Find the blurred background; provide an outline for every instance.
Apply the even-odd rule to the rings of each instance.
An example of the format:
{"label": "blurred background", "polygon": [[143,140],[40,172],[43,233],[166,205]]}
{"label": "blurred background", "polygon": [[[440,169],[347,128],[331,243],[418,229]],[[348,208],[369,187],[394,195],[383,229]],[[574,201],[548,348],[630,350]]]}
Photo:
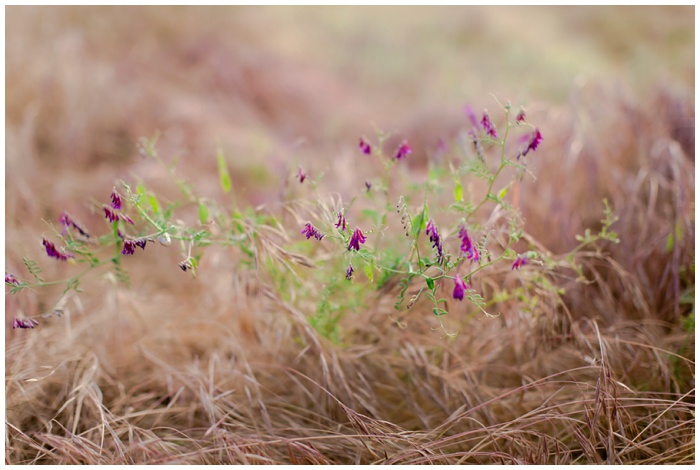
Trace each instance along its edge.
{"label": "blurred background", "polygon": [[[656,85],[672,91],[694,87],[694,7],[96,7],[8,7],[6,26],[6,157],[8,204],[17,204],[19,195],[60,205],[79,181],[81,195],[134,171],[145,177],[135,145],[139,137],[159,134],[162,155],[175,158],[204,183],[214,176],[216,147],[220,144],[232,166],[237,189],[256,202],[301,162],[315,170],[346,173],[354,158],[354,146],[359,135],[374,136],[377,129],[399,133],[413,143],[415,161],[425,159],[426,151],[464,126],[464,104],[496,110],[492,96],[552,116],[571,100],[572,92],[593,83],[623,89],[636,99],[644,99]],[[36,194],[37,183],[46,190]]]}
{"label": "blurred background", "polygon": [[[208,246],[196,280],[179,270],[180,248],[155,246],[123,261],[133,280],[127,289],[108,274],[85,278],[83,294],[68,299],[63,318],[42,319],[39,329],[11,330],[13,316],[37,316],[54,308],[62,286],[6,295],[7,462],[111,463],[168,462],[164,455],[192,452],[176,462],[211,463],[242,436],[268,432],[272,437],[321,433],[357,435],[322,388],[299,382],[296,372],[322,384],[334,397],[363,414],[412,430],[437,429],[425,440],[451,439],[439,425],[450,421],[465,403],[493,404],[458,424],[486,429],[483,444],[513,432],[509,423],[538,408],[546,421],[553,412],[562,413],[560,431],[575,460],[587,447],[578,445],[567,406],[587,394],[578,422],[599,404],[598,341],[610,348],[601,361],[632,397],[616,422],[634,412],[643,391],[665,399],[641,411],[626,436],[653,431],[672,461],[692,459],[694,412],[681,410],[682,426],[669,417],[670,402],[692,401],[694,344],[695,7],[29,7],[7,6],[6,15],[5,270],[23,280],[30,278],[22,257],[38,260],[47,280],[71,277],[79,267],[47,259],[41,234],[55,240],[52,227],[64,210],[91,231],[108,227],[100,208],[120,181],[143,182],[165,201],[182,200],[172,176],[152,159],[139,156],[139,138],[158,136],[157,152],[204,197],[239,207],[340,193],[344,201],[364,190],[364,180],[379,169],[359,158],[358,137],[375,139],[379,131],[394,133],[386,151],[405,138],[413,149],[404,181],[422,181],[437,149],[458,137],[469,125],[464,106],[488,111],[499,126],[504,123],[495,98],[526,109],[528,122],[540,128],[545,140],[526,164],[535,177],[522,180],[517,207],[539,249],[561,255],[576,246],[575,234],[599,229],[605,197],[621,219],[613,227],[623,241],[587,258],[585,269],[593,284],[575,283],[568,272],[558,279],[567,290],[560,303],[548,304],[546,294],[532,311],[514,305],[496,319],[476,321],[463,310],[446,316],[461,333],[449,343],[436,328],[436,317],[416,304],[401,329],[391,320],[393,297],[341,318],[351,347],[335,347],[308,330],[315,299],[300,298],[293,308],[275,300],[231,262],[232,251]],[[531,396],[520,386],[567,371],[571,389],[563,396],[560,383]],[[233,194],[222,194],[217,169],[217,147],[224,153],[233,181]],[[360,440],[339,462],[370,461]],[[642,454],[635,462],[652,463],[649,447],[623,444],[619,450]],[[292,183],[301,164],[319,187]],[[327,456],[339,455],[338,447],[316,440]],[[544,445],[545,463],[556,463],[557,453]],[[289,463],[290,449],[279,449],[278,462]],[[195,460],[211,444],[213,460]],[[187,439],[202,439],[189,447],[179,430],[192,430]],[[507,423],[497,434],[481,424]],[[529,433],[517,442],[540,446]],[[171,437],[163,446],[152,430]],[[363,377],[359,388],[345,378]]]}

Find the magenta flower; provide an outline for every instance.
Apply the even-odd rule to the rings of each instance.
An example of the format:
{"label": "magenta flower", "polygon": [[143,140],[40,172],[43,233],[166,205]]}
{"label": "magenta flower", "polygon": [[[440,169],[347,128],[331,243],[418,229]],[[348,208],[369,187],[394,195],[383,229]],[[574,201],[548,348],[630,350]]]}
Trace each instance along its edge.
{"label": "magenta flower", "polygon": [[444,254],[443,247],[439,233],[439,232],[432,219],[428,223],[426,227],[426,234],[429,238],[437,252],[437,260],[438,264],[442,264],[444,260]]}
{"label": "magenta flower", "polygon": [[119,216],[120,218],[126,222],[131,223],[129,224],[135,225],[134,221],[128,216],[124,214],[120,213]]}
{"label": "magenta flower", "polygon": [[63,235],[69,227],[72,227],[78,231],[82,236],[89,238],[90,235],[83,229],[74,221],[72,219],[65,210],[60,217],[59,222],[64,226]]}
{"label": "magenta flower", "polygon": [[36,320],[32,319],[22,319],[14,318],[12,324],[12,328],[14,329],[18,328],[25,329],[32,329],[39,324]]}
{"label": "magenta flower", "polygon": [[8,283],[18,285],[20,284],[20,282],[13,274],[5,272],[5,282]]}
{"label": "magenta flower", "polygon": [[347,281],[351,280],[354,272],[354,268],[353,268],[352,264],[349,264],[346,270],[346,274],[345,277]]}
{"label": "magenta flower", "polygon": [[343,211],[339,211],[338,216],[338,220],[336,224],[335,225],[336,228],[340,228],[344,232],[346,228],[346,219],[342,212]]}
{"label": "magenta flower", "polygon": [[488,135],[492,136],[493,138],[497,138],[497,134],[495,129],[487,113],[484,113],[483,118],[482,116],[481,124],[484,129]]}
{"label": "magenta flower", "polygon": [[105,212],[105,217],[111,222],[117,222],[119,219],[119,215],[111,210],[107,207],[103,205],[104,214]]}
{"label": "magenta flower", "polygon": [[524,150],[521,153],[522,156],[526,156],[529,151],[535,151],[543,139],[543,138],[539,129],[535,129],[535,130],[531,135],[529,139],[528,143]]}
{"label": "magenta flower", "polygon": [[465,253],[467,259],[471,259],[478,262],[479,260],[479,254],[477,249],[471,238],[469,236],[466,227],[462,226],[459,232],[459,236],[461,239],[461,244],[460,248],[463,253]]}
{"label": "magenta flower", "polygon": [[66,211],[62,211],[64,212],[60,215],[62,216],[58,218],[58,220],[63,227],[63,233],[66,233],[66,229],[70,227],[72,221],[71,221],[70,217]]}
{"label": "magenta flower", "polygon": [[363,244],[366,242],[366,238],[360,229],[356,228],[352,236],[348,247],[348,251],[353,249],[359,252],[360,248],[359,244]]}
{"label": "magenta flower", "polygon": [[122,206],[122,201],[120,195],[114,188],[111,194],[111,207],[112,207],[117,210],[121,210]]}
{"label": "magenta flower", "polygon": [[464,297],[464,294],[469,288],[461,276],[458,274],[454,279],[455,284],[453,292],[453,298],[461,301]]}
{"label": "magenta flower", "polygon": [[527,257],[520,255],[518,255],[512,265],[511,270],[516,270],[523,266],[524,266],[529,263],[529,259]]}
{"label": "magenta flower", "polygon": [[133,255],[135,251],[135,245],[136,247],[134,240],[129,239],[125,239],[123,243],[123,249],[120,254],[127,255]]}
{"label": "magenta flower", "polygon": [[307,223],[301,233],[305,235],[307,239],[311,238],[312,236],[318,240],[322,240],[325,235],[326,234],[323,234],[316,228],[310,223]]}
{"label": "magenta flower", "polygon": [[412,152],[412,148],[408,145],[407,141],[404,140],[399,147],[396,152],[395,157],[397,160],[401,160],[405,158],[406,156]]}
{"label": "magenta flower", "polygon": [[59,251],[53,243],[44,238],[42,243],[46,250],[48,256],[62,261],[66,261],[70,257],[73,255],[63,253]]}
{"label": "magenta flower", "polygon": [[304,172],[303,168],[300,165],[298,173],[296,177],[297,178],[299,179],[300,183],[303,183],[305,179],[306,179],[308,175]]}
{"label": "magenta flower", "polygon": [[519,124],[525,122],[525,118],[526,114],[525,110],[523,110],[521,109],[516,117],[515,122]]}
{"label": "magenta flower", "polygon": [[125,255],[130,255],[134,254],[136,245],[143,250],[145,250],[146,243],[149,241],[153,241],[153,239],[149,238],[127,239],[123,233],[118,229],[118,235],[123,241],[123,249],[121,253]]}
{"label": "magenta flower", "polygon": [[367,155],[371,154],[371,148],[370,144],[366,142],[362,137],[361,139],[360,137],[358,146],[361,152]]}

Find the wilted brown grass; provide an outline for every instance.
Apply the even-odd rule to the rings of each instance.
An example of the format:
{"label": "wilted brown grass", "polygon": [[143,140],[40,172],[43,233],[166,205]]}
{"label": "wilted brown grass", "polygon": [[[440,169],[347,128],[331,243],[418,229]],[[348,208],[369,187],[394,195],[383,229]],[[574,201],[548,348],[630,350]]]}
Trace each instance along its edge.
{"label": "wilted brown grass", "polygon": [[[574,247],[576,234],[599,227],[604,196],[621,219],[614,227],[622,243],[581,255],[590,284],[575,283],[571,271],[553,273],[566,292],[561,301],[543,290],[536,310],[508,309],[495,319],[467,317],[463,304],[450,304],[447,322],[460,333],[453,339],[442,338],[434,316],[419,303],[407,312],[394,312],[392,292],[380,292],[367,311],[346,314],[341,320],[342,340],[332,343],[309,326],[308,312],[285,302],[264,277],[235,271],[236,253],[211,247],[195,281],[177,269],[177,253],[147,249],[140,259],[128,260],[133,284],[129,290],[108,276],[99,276],[64,304],[64,317],[45,319],[37,330],[6,330],[6,463],[103,464],[456,463],[566,463],[691,464],[695,461],[694,329],[685,327],[694,304],[694,93],[677,61],[667,64],[675,76],[636,88],[604,80],[578,81],[562,100],[542,96],[528,106],[528,120],[539,123],[546,140],[530,164],[537,180],[523,179],[516,199],[532,240],[556,256]],[[436,139],[453,137],[461,128],[460,102],[444,113],[408,97],[420,79],[412,77],[389,93],[372,87],[407,65],[401,59],[364,77],[343,54],[326,67],[313,66],[322,54],[285,26],[261,35],[255,10],[159,10],[9,9],[7,59],[6,270],[23,277],[22,256],[41,258],[40,236],[65,208],[88,225],[99,226],[101,215],[92,211],[88,201],[106,197],[117,179],[137,176],[172,198],[173,186],[158,167],[138,157],[134,142],[161,129],[160,153],[181,156],[178,168],[205,197],[220,198],[213,155],[218,142],[230,156],[238,205],[277,202],[283,181],[302,162],[314,172],[328,171],[319,191],[331,189],[347,198],[363,180],[353,156],[357,135],[372,133],[372,123],[398,129],[415,144],[413,172],[421,175]],[[19,311],[31,316],[52,309],[58,291],[6,295],[6,326]],[[494,273],[481,281],[486,290],[518,282],[510,273]],[[657,24],[682,25],[683,10],[653,11]],[[71,268],[45,262],[46,279],[65,275]],[[605,35],[605,21],[587,10],[584,19]],[[459,15],[450,15],[443,27],[456,32]],[[361,34],[348,48],[366,49]],[[490,10],[474,10],[482,18],[491,18]],[[35,24],[32,36],[19,33]]]}

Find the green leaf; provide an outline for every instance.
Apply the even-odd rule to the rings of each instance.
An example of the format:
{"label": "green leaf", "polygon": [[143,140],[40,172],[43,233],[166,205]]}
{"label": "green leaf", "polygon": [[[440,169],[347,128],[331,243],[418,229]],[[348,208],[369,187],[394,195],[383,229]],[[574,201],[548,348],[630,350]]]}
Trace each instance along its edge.
{"label": "green leaf", "polygon": [[434,279],[433,279],[429,277],[427,279],[426,277],[426,282],[429,288],[429,289],[433,290],[435,286],[435,284]]}
{"label": "green leaf", "polygon": [[436,316],[440,316],[444,315],[448,313],[447,311],[441,308],[436,308],[433,308],[433,312]]}
{"label": "green leaf", "polygon": [[413,235],[414,239],[417,239],[421,231],[425,230],[427,214],[427,208],[424,204],[422,211],[416,216],[412,220],[412,227]]}
{"label": "green leaf", "polygon": [[25,257],[23,260],[24,263],[30,273],[38,282],[42,283],[45,281],[38,275],[43,272],[39,265],[34,261]]}
{"label": "green leaf", "polygon": [[462,202],[463,200],[463,192],[461,183],[457,180],[455,180],[454,198],[455,202]]}
{"label": "green leaf", "polygon": [[201,203],[200,202],[198,211],[200,223],[204,225],[208,222],[209,216],[209,210],[205,203]]}
{"label": "green leaf", "polygon": [[497,197],[499,201],[503,199],[506,195],[508,191],[508,186],[506,186],[498,193]]}
{"label": "green leaf", "polygon": [[220,183],[222,188],[224,192],[228,193],[232,189],[232,185],[225,158],[222,149],[219,147],[217,151],[218,171],[219,169]]}
{"label": "green leaf", "polygon": [[148,201],[155,215],[161,212],[161,207],[156,196],[152,195],[148,195]]}
{"label": "green leaf", "polygon": [[371,264],[365,264],[364,269],[364,271],[368,278],[370,282],[373,282],[373,269]]}

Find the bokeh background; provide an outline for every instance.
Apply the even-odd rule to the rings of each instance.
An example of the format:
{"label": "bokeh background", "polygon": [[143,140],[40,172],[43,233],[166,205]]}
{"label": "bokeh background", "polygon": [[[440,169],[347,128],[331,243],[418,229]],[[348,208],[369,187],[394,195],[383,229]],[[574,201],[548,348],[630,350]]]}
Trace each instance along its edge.
{"label": "bokeh background", "polygon": [[162,154],[176,156],[205,183],[212,175],[216,145],[221,145],[236,171],[237,187],[252,200],[263,200],[265,193],[300,162],[321,170],[352,167],[352,149],[358,135],[373,135],[376,129],[395,132],[411,139],[416,160],[424,159],[426,151],[464,126],[464,104],[480,109],[497,107],[490,94],[556,120],[576,90],[599,85],[613,94],[628,93],[631,100],[645,100],[656,88],[689,90],[694,84],[694,40],[693,7],[224,7],[201,8],[185,7],[9,7],[7,11],[6,79],[7,171],[13,176],[7,189],[35,187],[45,168],[52,177],[33,198],[51,197],[54,207],[78,180],[82,191],[92,182],[110,186],[112,180],[130,170],[141,172],[134,142],[159,130]]}
{"label": "bokeh background", "polygon": [[[496,99],[526,108],[529,121],[541,128],[545,140],[528,164],[537,179],[524,181],[519,198],[527,230],[551,253],[562,253],[576,245],[575,234],[598,227],[605,196],[621,218],[616,228],[624,243],[606,247],[616,262],[595,268],[600,286],[570,293],[568,320],[505,315],[501,319],[464,324],[458,340],[448,344],[420,314],[413,315],[408,330],[397,330],[381,311],[350,316],[344,326],[357,343],[347,350],[323,343],[311,353],[294,339],[299,320],[257,299],[258,287],[238,283],[226,256],[209,256],[197,282],[177,271],[178,253],[150,250],[126,265],[134,274],[133,288],[127,290],[101,276],[65,308],[69,316],[47,319],[36,331],[11,330],[12,317],[50,311],[61,288],[5,296],[8,463],[264,462],[325,462],[382,461],[359,440],[280,449],[259,442],[323,433],[353,434],[358,417],[281,367],[307,374],[343,403],[384,431],[384,422],[441,439],[440,422],[454,431],[467,424],[449,421],[462,402],[490,403],[479,417],[486,430],[517,418],[545,401],[542,395],[495,398],[521,384],[568,368],[584,370],[597,348],[585,349],[586,340],[597,344],[589,319],[599,322],[608,348],[611,374],[635,390],[685,393],[692,388],[693,372],[677,372],[655,347],[694,359],[694,335],[687,335],[687,320],[694,309],[694,129],[695,7],[8,7],[6,12],[5,270],[26,279],[23,257],[46,261],[40,239],[65,209],[89,228],[105,225],[99,207],[119,181],[144,182],[166,198],[177,198],[177,188],[162,167],[138,154],[138,138],[158,135],[158,152],[206,198],[241,207],[279,201],[301,164],[324,190],[336,191],[347,201],[376,167],[358,164],[357,138],[383,131],[395,133],[389,147],[404,138],[413,146],[409,170],[420,177],[438,148],[459,136],[467,124],[465,105],[499,115]],[[638,428],[658,432],[659,450],[629,451],[618,463],[686,462],[695,438],[685,431],[694,422],[683,409],[667,421],[639,411]],[[613,458],[590,453],[566,425],[563,453],[529,449],[523,442],[494,439],[494,449],[536,464]],[[231,171],[234,195],[222,195],[217,172],[216,149],[222,149]],[[561,396],[594,396],[597,374],[575,377],[588,385]],[[73,267],[43,261],[47,279],[67,276]],[[577,342],[555,346],[539,335],[577,335]],[[209,446],[239,449],[240,453],[199,452]],[[362,393],[346,377],[364,377]],[[408,462],[417,440],[401,451]],[[397,402],[395,397],[410,392],[413,402]],[[475,457],[474,464],[499,462]]]}

